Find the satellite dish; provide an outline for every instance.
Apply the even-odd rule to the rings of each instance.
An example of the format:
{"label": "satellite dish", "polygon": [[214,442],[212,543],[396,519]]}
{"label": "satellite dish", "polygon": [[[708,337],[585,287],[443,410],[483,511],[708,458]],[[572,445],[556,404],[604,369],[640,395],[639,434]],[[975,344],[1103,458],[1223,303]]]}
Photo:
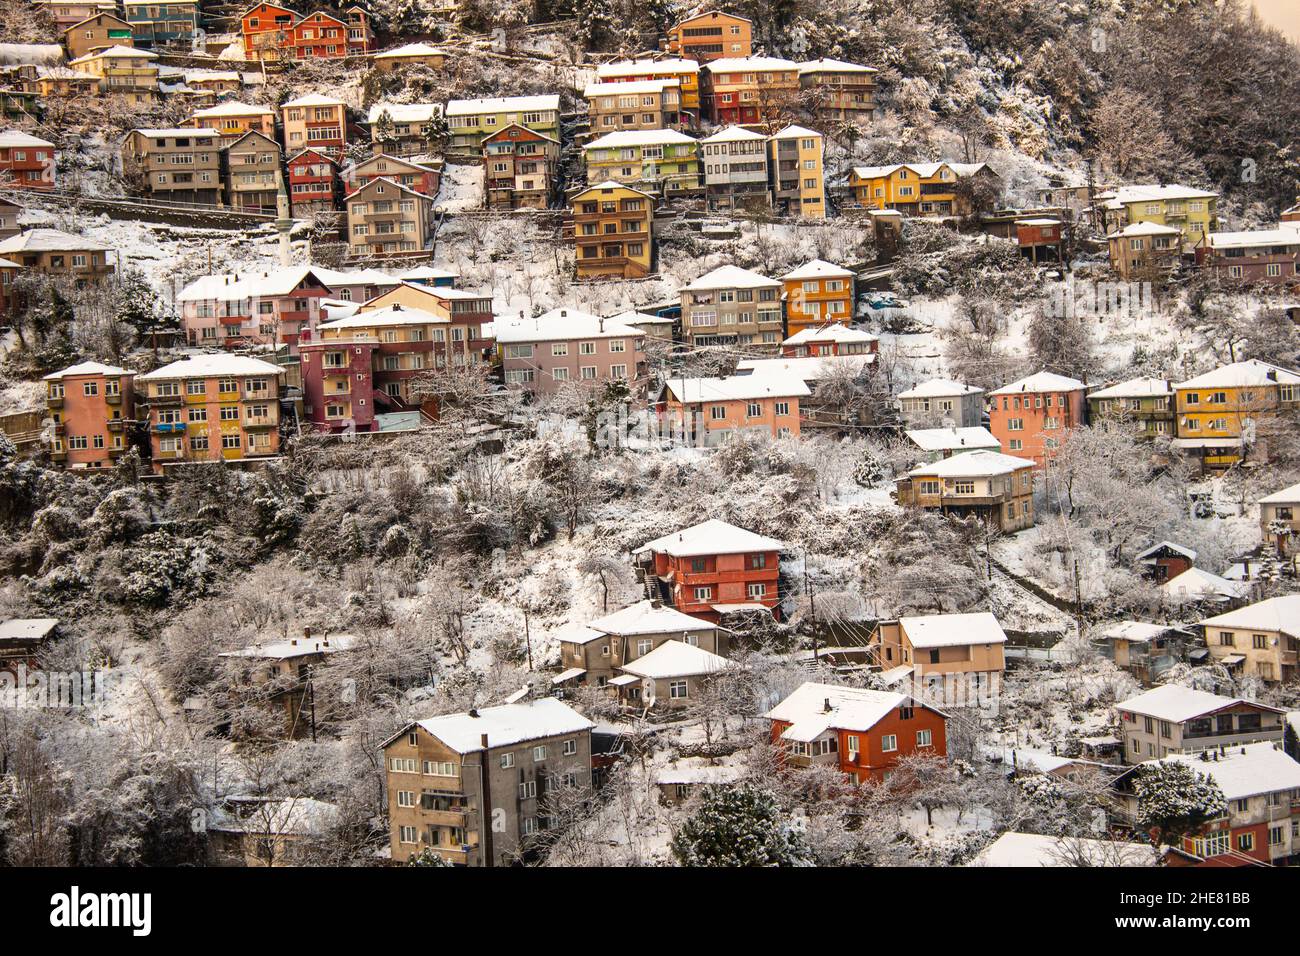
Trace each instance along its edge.
{"label": "satellite dish", "polygon": [[648,707],[654,705],[656,699],[654,679],[649,678],[644,678],[642,682],[642,695],[644,704]]}

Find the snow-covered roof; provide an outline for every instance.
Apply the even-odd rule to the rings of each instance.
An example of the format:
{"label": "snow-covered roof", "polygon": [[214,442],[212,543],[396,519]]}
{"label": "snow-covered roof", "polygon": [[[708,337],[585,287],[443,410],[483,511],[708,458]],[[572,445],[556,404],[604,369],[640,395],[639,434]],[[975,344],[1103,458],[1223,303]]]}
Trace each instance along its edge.
{"label": "snow-covered roof", "polygon": [[[1259,631],[1277,631],[1293,637],[1300,637],[1300,595],[1284,595],[1257,602],[1198,622],[1201,626],[1235,628]],[[1176,581],[1190,571],[1172,580]]]}
{"label": "snow-covered roof", "polygon": [[809,681],[804,683],[763,716],[769,719],[790,724],[782,733],[782,739],[806,743],[815,740],[830,729],[867,732],[895,709],[909,702],[909,696],[901,693],[833,685]]}
{"label": "snow-covered roof", "polygon": [[735,666],[732,661],[696,646],[677,640],[667,640],[645,655],[619,668],[624,672],[641,678],[656,679],[701,676],[715,673]]}
{"label": "snow-covered roof", "polygon": [[602,79],[623,76],[637,76],[651,73],[692,74],[699,72],[699,64],[696,60],[670,58],[661,60],[644,59],[610,62],[597,67],[597,76]]}
{"label": "snow-covered roof", "polygon": [[991,395],[1007,395],[1027,393],[1064,392],[1085,389],[1085,384],[1079,380],[1044,370],[992,391]]}
{"label": "snow-covered roof", "polygon": [[878,340],[878,336],[858,329],[853,329],[840,322],[828,325],[804,328],[784,341],[783,345],[789,346],[813,343],[830,342],[841,344],[870,343]]}
{"label": "snow-covered roof", "polygon": [[803,280],[827,278],[853,278],[853,273],[849,270],[835,264],[819,259],[814,259],[779,277],[790,280]]}
{"label": "snow-covered roof", "polygon": [[1240,597],[1248,593],[1249,586],[1231,581],[1200,568],[1191,567],[1160,585],[1160,590],[1171,599],[1190,602],[1205,599],[1223,599]]}
{"label": "snow-covered roof", "polygon": [[1300,484],[1295,484],[1263,497],[1259,499],[1259,504],[1281,504],[1300,503]]}
{"label": "snow-covered roof", "polygon": [[49,64],[61,62],[64,57],[64,50],[61,44],[0,43],[0,65],[24,65]]}
{"label": "snow-covered roof", "polygon": [[1153,236],[1172,236],[1181,234],[1178,229],[1146,221],[1142,221],[1125,226],[1122,230],[1108,234],[1107,238],[1131,238]]}
{"label": "snow-covered roof", "polygon": [[293,292],[308,278],[313,275],[324,284],[328,285],[324,277],[325,270],[310,266],[294,266],[272,269],[266,271],[202,276],[185,286],[177,297],[177,301],[241,301],[252,298],[285,296]]}
{"label": "snow-covered roof", "polygon": [[1236,698],[1231,698],[1191,688],[1174,685],[1163,685],[1115,704],[1116,709],[1175,723],[1181,723],[1234,706],[1245,704],[1278,713],[1284,713],[1281,709]]}
{"label": "snow-covered roof", "polygon": [[12,619],[0,622],[0,641],[9,642],[38,642],[47,638],[59,624],[59,619],[51,618],[36,618],[32,619]]}
{"label": "snow-covered roof", "polygon": [[55,144],[15,129],[0,132],[0,148],[53,148]]}
{"label": "snow-covered roof", "polygon": [[697,632],[717,629],[715,625],[685,614],[668,605],[649,600],[643,600],[590,622],[587,627],[602,634],[629,636],[644,634],[664,634],[678,632]]}
{"label": "snow-covered roof", "polygon": [[987,429],[981,426],[907,430],[905,434],[915,444],[924,451],[965,450],[985,450],[1001,448],[998,439]]}
{"label": "snow-covered roof", "polygon": [[560,107],[560,98],[558,94],[552,95],[541,95],[450,100],[445,110],[446,116],[478,115],[487,113],[506,112],[533,112],[558,111]]}
{"label": "snow-covered roof", "polygon": [[821,138],[821,133],[803,126],[791,124],[770,135],[772,139],[789,139],[807,137]]}
{"label": "snow-covered roof", "polygon": [[[962,452],[928,464],[921,465],[908,472],[908,477],[973,478],[1010,474],[1020,469],[1034,467],[1032,460],[983,449]],[[963,431],[991,436],[984,428],[970,428]],[[928,431],[951,432],[951,429],[937,429]],[[992,445],[998,445],[997,440],[993,438]],[[914,433],[908,432],[909,438]]]}
{"label": "snow-covered roof", "polygon": [[633,310],[628,310],[609,317],[613,321],[639,328],[648,325],[654,325],[673,324],[674,318],[654,315]]}
{"label": "snow-covered roof", "polygon": [[793,369],[755,374],[737,374],[722,378],[669,378],[663,386],[683,404],[694,404],[713,401],[738,401],[767,398],[809,397],[811,391],[799,373]]}
{"label": "snow-covered roof", "polygon": [[902,399],[938,398],[982,394],[984,390],[980,388],[951,380],[941,379],[931,379],[903,392],[897,396]]}
{"label": "snow-covered roof", "polygon": [[710,519],[696,525],[655,539],[637,549],[636,553],[652,552],[663,553],[676,557],[687,557],[728,554],[780,551],[785,547],[782,541],[745,530],[720,519]]}
{"label": "snow-covered roof", "polygon": [[1059,837],[1006,831],[977,855],[968,866],[975,867],[1062,867],[1082,865],[1140,867],[1157,866],[1161,857],[1157,847],[1145,844],[1070,837]]}
{"label": "snow-covered roof", "polygon": [[934,177],[943,166],[950,169],[960,178],[965,178],[987,167],[986,163],[960,163],[941,161],[924,163],[900,163],[878,166],[853,167],[853,173],[863,179],[875,179],[889,176],[901,169],[905,168],[913,172],[921,179]]}
{"label": "snow-covered roof", "polygon": [[107,57],[117,58],[158,59],[158,54],[137,48],[115,45],[109,47],[96,50],[75,59],[69,61],[69,65],[76,65]]}
{"label": "snow-covered roof", "polygon": [[44,376],[43,380],[50,381],[59,380],[64,378],[85,375],[99,375],[114,376],[131,375],[135,374],[130,370],[93,361],[88,361],[73,365],[56,372]]}
{"label": "snow-covered roof", "polygon": [[1129,620],[1110,623],[1096,633],[1098,637],[1109,640],[1122,640],[1134,643],[1146,643],[1168,633],[1175,628],[1170,625],[1165,625]]}
{"label": "snow-covered roof", "polygon": [[799,70],[799,64],[793,61],[781,58],[762,56],[751,56],[738,58],[721,58],[710,61],[704,65],[710,73],[794,71]]}
{"label": "snow-covered roof", "polygon": [[633,146],[658,145],[694,144],[698,141],[675,130],[667,129],[655,129],[651,130],[623,130],[609,133],[585,145],[583,150],[591,150],[611,148],[624,148]]}
{"label": "snow-covered roof", "polygon": [[767,136],[737,125],[730,125],[704,138],[701,142],[708,143],[759,140],[765,140]]}
{"label": "snow-covered roof", "polygon": [[732,265],[725,265],[714,269],[681,288],[685,291],[705,291],[738,288],[780,287],[780,282],[755,272]]}
{"label": "snow-covered roof", "polygon": [[1232,363],[1174,385],[1179,389],[1228,388],[1239,387],[1265,386],[1279,384],[1300,384],[1300,374],[1256,359]]}
{"label": "snow-covered roof", "polygon": [[0,254],[24,252],[55,252],[108,251],[110,247],[94,240],[79,236],[75,236],[58,230],[46,228],[34,228],[27,231],[10,237],[0,242]]}
{"label": "snow-covered roof", "polygon": [[196,138],[217,138],[221,135],[217,130],[207,129],[181,128],[164,128],[150,129],[138,128],[130,131],[151,139],[183,137]]}
{"label": "snow-covered roof", "polygon": [[1098,194],[1098,199],[1116,201],[1122,205],[1134,203],[1172,200],[1203,199],[1217,198],[1217,193],[1184,186],[1172,185],[1137,185],[1120,187],[1109,192]]}
{"label": "snow-covered roof", "polygon": [[1264,742],[1241,746],[1231,746],[1223,753],[1202,752],[1193,754],[1172,754],[1161,759],[1156,763],[1180,763],[1206,775],[1218,785],[1226,800],[1236,800],[1300,788],[1300,764],[1270,742]]}
{"label": "snow-covered roof", "polygon": [[195,111],[192,118],[199,119],[226,117],[237,117],[257,115],[274,115],[274,111],[268,107],[248,104],[233,100],[229,100],[213,106]]}
{"label": "snow-covered roof", "polygon": [[1168,396],[1173,394],[1172,387],[1167,380],[1155,378],[1139,377],[1088,393],[1088,398],[1111,399],[1144,398],[1151,397]]}
{"label": "snow-covered roof", "polygon": [[282,108],[289,107],[328,106],[347,106],[343,100],[323,94],[313,92],[286,102],[282,104]]}
{"label": "snow-covered roof", "polygon": [[303,796],[264,802],[261,808],[241,817],[222,810],[214,814],[208,828],[218,832],[229,832],[273,836],[320,836],[338,819],[338,808],[334,805]]}
{"label": "snow-covered roof", "polygon": [[654,783],[661,786],[670,785],[717,785],[734,783],[743,777],[743,769],[734,765],[721,765],[717,766],[669,767],[657,772],[654,777]]}
{"label": "snow-covered roof", "polygon": [[640,329],[570,308],[552,310],[534,318],[512,318],[498,317],[494,324],[496,340],[504,344],[607,338],[635,338],[644,334]]}
{"label": "snow-covered roof", "polygon": [[871,353],[852,355],[830,355],[795,357],[778,357],[763,359],[742,359],[737,366],[737,375],[748,374],[752,375],[793,377],[806,383],[814,383],[834,374],[837,369],[846,367],[857,373],[875,363],[878,355]]}
{"label": "snow-covered roof", "polygon": [[284,370],[279,366],[246,356],[222,353],[205,353],[178,360],[153,371],[138,376],[139,381],[149,381],[230,375],[239,376],[284,375]]}
{"label": "snow-covered roof", "polygon": [[1007,638],[996,618],[989,612],[966,613],[900,617],[899,624],[914,648],[925,649],[952,646],[1003,644]]}
{"label": "snow-covered roof", "polygon": [[595,724],[561,701],[554,698],[540,698],[530,701],[484,708],[466,713],[453,714],[417,721],[418,725],[457,753],[466,754],[484,751],[482,739],[486,734],[488,748],[502,747],[548,737],[578,733],[593,728]]}
{"label": "snow-covered roof", "polygon": [[400,326],[438,324],[450,324],[450,319],[432,312],[395,303],[385,308],[359,311],[351,315],[318,325],[319,332],[383,326],[393,327]]}
{"label": "snow-covered roof", "polygon": [[386,112],[394,123],[412,123],[429,122],[433,117],[442,113],[442,108],[439,104],[427,103],[407,103],[403,104],[389,103],[376,103],[369,108],[368,115],[368,123],[372,125],[377,124],[381,116]]}
{"label": "snow-covered roof", "polygon": [[323,635],[317,637],[294,639],[263,643],[258,642],[237,650],[222,653],[217,656],[229,658],[244,658],[262,660],[284,660],[320,654],[325,655],[348,650],[355,644],[355,638],[347,635]]}
{"label": "snow-covered roof", "polygon": [[597,82],[588,84],[583,93],[584,98],[613,95],[660,94],[667,88],[679,88],[679,79],[673,78],[659,78],[661,79]]}
{"label": "snow-covered roof", "polygon": [[1279,227],[1280,228],[1250,231],[1210,233],[1205,237],[1210,248],[1250,248],[1264,246],[1300,246],[1300,231],[1291,228]]}
{"label": "snow-covered roof", "polygon": [[798,68],[801,75],[828,72],[842,73],[847,72],[875,74],[879,71],[874,68],[830,58],[820,58],[815,60],[805,61],[798,64]]}
{"label": "snow-covered roof", "polygon": [[623,189],[651,199],[655,198],[645,191],[613,179],[591,184],[581,190],[573,197],[574,201],[594,192],[611,192],[615,189]]}
{"label": "snow-covered roof", "polygon": [[417,42],[403,45],[383,52],[373,54],[373,59],[411,58],[433,56],[448,56],[448,51],[428,44]]}
{"label": "snow-covered roof", "polygon": [[1163,550],[1170,550],[1186,558],[1190,561],[1195,561],[1198,553],[1194,550],[1168,540],[1160,540],[1137,554],[1134,559],[1139,561],[1154,555]]}

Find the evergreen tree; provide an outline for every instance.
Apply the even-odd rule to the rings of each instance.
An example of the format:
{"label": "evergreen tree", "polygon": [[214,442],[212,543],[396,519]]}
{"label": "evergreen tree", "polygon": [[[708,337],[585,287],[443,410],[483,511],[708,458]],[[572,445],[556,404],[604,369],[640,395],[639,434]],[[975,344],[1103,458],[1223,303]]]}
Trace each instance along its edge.
{"label": "evergreen tree", "polygon": [[1169,762],[1148,764],[1138,769],[1134,784],[1134,791],[1138,801],[1137,818],[1140,826],[1154,833],[1159,842],[1173,844],[1184,834],[1197,830],[1205,823],[1224,814],[1227,808],[1225,797],[1217,784],[1206,775],[1183,763]]}
{"label": "evergreen tree", "polygon": [[774,795],[749,784],[729,789],[717,789],[707,792],[699,809],[684,825],[672,841],[672,851],[682,866],[734,867],[810,865],[810,852],[802,835],[794,831],[783,818]]}

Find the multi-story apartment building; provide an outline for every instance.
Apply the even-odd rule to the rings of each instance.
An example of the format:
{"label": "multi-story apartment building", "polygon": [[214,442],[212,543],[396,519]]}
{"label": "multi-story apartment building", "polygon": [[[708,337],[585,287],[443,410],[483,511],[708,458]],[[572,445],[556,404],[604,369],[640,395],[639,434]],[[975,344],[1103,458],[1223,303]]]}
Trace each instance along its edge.
{"label": "multi-story apartment building", "polygon": [[722,266],[692,281],[681,289],[681,310],[683,338],[690,346],[727,345],[763,345],[776,352],[785,337],[782,304],[782,284],[778,281],[735,266]]}
{"label": "multi-story apartment building", "polygon": [[1097,195],[1096,199],[1102,203],[1103,215],[1107,228],[1112,232],[1120,231],[1127,226],[1144,222],[1179,229],[1184,250],[1191,252],[1202,238],[1216,229],[1218,193],[1177,185],[1137,185],[1123,187]]}
{"label": "multi-story apartment building", "polygon": [[588,85],[585,90],[591,132],[596,135],[629,130],[657,130],[679,125],[681,112],[680,88],[676,79],[596,82]]}
{"label": "multi-story apartment building", "polygon": [[[1300,800],[1295,799],[1300,786],[1300,764],[1272,743],[1260,743],[1192,754],[1171,754],[1156,763],[1181,764],[1210,779],[1222,793],[1228,808],[1223,816],[1181,837],[1181,850],[1196,857],[1196,865],[1210,867],[1259,866],[1293,864],[1300,855]],[[1133,782],[1143,770],[1135,768],[1117,780],[1118,815],[1121,820],[1135,826],[1139,808]]]}
{"label": "multi-story apartment building", "polygon": [[697,61],[686,59],[639,60],[619,61],[598,65],[596,74],[599,83],[628,82],[662,80],[675,80],[678,85],[680,114],[678,123],[682,125],[697,125],[700,118],[700,69]]}
{"label": "multi-story apartment building", "polygon": [[714,124],[749,124],[778,121],[798,103],[800,89],[799,64],[785,59],[763,56],[748,56],[740,58],[727,57],[706,63],[704,68],[703,103],[706,114]]}
{"label": "multi-story apartment building", "polygon": [[1175,427],[1174,392],[1169,382],[1163,379],[1141,377],[1090,392],[1087,396],[1089,419],[1093,424],[1112,423],[1123,429],[1135,430],[1140,437],[1152,438],[1158,435],[1172,435]]}
{"label": "multi-story apartment building", "polygon": [[67,50],[69,59],[77,59],[91,53],[114,46],[131,47],[135,45],[132,27],[128,22],[111,13],[99,12],[79,22],[65,28],[62,32],[64,44]]}
{"label": "multi-story apartment building", "polygon": [[323,279],[319,271],[311,267],[299,266],[260,272],[203,276],[184,287],[176,298],[181,310],[181,326],[189,346],[228,348],[251,345],[296,345],[300,334],[316,327],[322,317],[321,300],[334,294],[334,288]]}
{"label": "multi-story apartment building", "polygon": [[108,468],[130,447],[127,432],[135,413],[132,383],[135,372],[95,362],[84,362],[45,376],[48,414],[53,423],[54,436],[49,455],[54,462],[72,468]]}
{"label": "multi-story apartment building", "polygon": [[432,235],[434,202],[430,197],[402,186],[388,178],[373,179],[346,197],[348,240],[351,252],[358,256],[424,250]]}
{"label": "multi-story apartment building", "polygon": [[135,37],[135,45],[149,49],[172,47],[192,48],[199,28],[200,18],[200,0],[125,0],[123,7],[125,17]]}
{"label": "multi-story apartment building", "polygon": [[157,55],[145,50],[119,45],[96,50],[69,62],[70,67],[99,79],[101,94],[112,96],[118,96],[135,105],[149,105],[158,101],[160,95],[158,77]]}
{"label": "multi-story apartment building", "polygon": [[89,239],[46,228],[33,228],[0,242],[0,256],[16,263],[24,268],[48,275],[68,277],[79,283],[99,280],[114,273],[116,267],[109,259],[110,247]]}
{"label": "multi-story apartment building", "polygon": [[457,288],[436,279],[432,281],[403,281],[391,288],[383,291],[361,306],[360,313],[400,305],[407,309],[419,309],[444,318],[450,323],[445,338],[435,330],[433,337],[432,368],[443,368],[446,364],[469,365],[490,362],[495,351],[491,329],[495,319],[491,294]]}
{"label": "multi-story apartment building", "polygon": [[997,620],[990,612],[910,616],[879,623],[868,645],[875,661],[885,672],[900,667],[912,669],[909,675],[916,697],[935,703],[941,701],[956,706],[975,705],[999,692],[1005,667],[1004,652],[1006,636]]}
{"label": "multi-story apartment building", "polygon": [[879,337],[858,329],[853,329],[840,323],[832,323],[807,327],[783,340],[781,350],[783,356],[794,358],[829,356],[863,356],[878,353]]}
{"label": "multi-story apartment building", "polygon": [[0,132],[0,174],[12,188],[40,190],[53,190],[57,182],[56,149],[54,144],[16,129]]}
{"label": "multi-story apartment building", "polygon": [[752,22],[744,18],[717,11],[708,11],[684,19],[673,26],[667,33],[666,50],[671,54],[704,63],[726,57],[749,57],[752,52]]}
{"label": "multi-story apartment building", "polygon": [[769,187],[771,191],[772,205],[777,214],[813,218],[826,218],[823,161],[823,139],[819,133],[801,126],[788,126],[769,137]]}
{"label": "multi-story apartment building", "polygon": [[590,792],[592,781],[591,721],[557,699],[541,698],[413,722],[381,744],[385,758],[392,861],[402,863],[423,852],[432,852],[448,863],[470,866],[509,866],[527,858],[540,834]]}
{"label": "multi-story apartment building", "polygon": [[223,146],[229,146],[249,131],[254,131],[269,139],[275,140],[275,113],[270,108],[246,104],[231,100],[211,107],[198,110],[184,124],[191,127],[215,130],[220,134]]}
{"label": "multi-story apartment building", "polygon": [[291,155],[303,149],[312,149],[337,161],[341,156],[346,143],[346,104],[337,98],[317,93],[313,93],[290,100],[281,106],[284,148]]}
{"label": "multi-story apartment building", "polygon": [[509,125],[517,124],[536,131],[558,141],[560,137],[559,120],[560,100],[558,95],[527,96],[448,101],[445,113],[450,130],[451,138],[449,147],[450,151],[480,155],[484,137]]}
{"label": "multi-story apartment building", "polygon": [[411,43],[386,51],[373,54],[371,60],[375,69],[380,72],[386,73],[407,67],[422,66],[441,71],[450,53],[446,50],[424,43]]}
{"label": "multi-story apartment building", "polygon": [[400,158],[384,153],[379,153],[351,167],[344,185],[349,195],[373,180],[383,178],[430,198],[435,198],[439,191],[442,173],[441,166]]}
{"label": "multi-story apartment building", "polygon": [[1286,595],[1271,598],[1215,616],[1203,619],[1199,623],[1212,659],[1225,667],[1235,676],[1244,677],[1253,676],[1270,683],[1290,683],[1300,672],[1297,659],[1300,648],[1300,595]]}
{"label": "multi-story apartment building", "polygon": [[78,23],[99,13],[117,13],[117,0],[32,0],[33,6],[47,11],[53,19],[57,28],[61,30]]}
{"label": "multi-story apartment building", "polygon": [[643,657],[670,640],[681,641],[718,655],[726,655],[728,632],[698,618],[686,615],[658,600],[647,599],[584,624],[567,626],[558,633],[561,666],[575,683],[604,687],[622,666]]}
{"label": "multi-story apartment building", "polygon": [[349,45],[348,24],[338,17],[322,11],[316,11],[297,20],[290,29],[290,39],[293,59],[300,61],[314,59],[333,59],[347,56],[350,52]]}
{"label": "multi-story apartment building", "polygon": [[994,194],[1000,189],[1000,178],[984,163],[935,162],[898,164],[872,167],[854,167],[850,173],[849,185],[858,204],[866,209],[897,210],[908,216],[967,216],[979,210],[978,189],[982,188]]}
{"label": "multi-story apartment building", "polygon": [[232,209],[274,213],[283,179],[282,166],[282,154],[278,143],[274,139],[251,129],[225,148],[225,184],[227,200]]}
{"label": "multi-story apartment building", "polygon": [[1268,459],[1270,439],[1275,432],[1295,427],[1291,420],[1300,406],[1300,374],[1254,359],[1227,365],[1175,385],[1177,414],[1175,448],[1198,457],[1203,468],[1212,469],[1224,468],[1244,459],[1252,449],[1257,458]]}
{"label": "multi-story apartment building", "polygon": [[813,394],[803,378],[792,370],[777,368],[751,371],[722,378],[669,378],[660,389],[655,408],[665,431],[697,446],[714,447],[743,432],[758,433],[774,438],[799,438],[805,414],[801,404]]}
{"label": "multi-story apartment building", "polygon": [[771,722],[770,741],[782,750],[782,762],[791,767],[834,767],[858,783],[882,780],[901,758],[922,754],[946,758],[946,714],[902,693],[806,682],[764,715]]}
{"label": "multi-story apartment building", "polygon": [[1168,278],[1181,261],[1182,250],[1181,231],[1173,227],[1140,220],[1107,235],[1111,267],[1126,281],[1160,281]]}
{"label": "multi-story apartment building", "polygon": [[1080,381],[1046,371],[1042,371],[990,392],[989,427],[1001,444],[1003,453],[1033,459],[1038,468],[1044,468],[1048,460],[1054,456],[1070,430],[1085,423],[1085,407],[1086,385]]}
{"label": "multi-story apartment building", "polygon": [[803,100],[821,122],[846,122],[866,124],[875,117],[876,70],[870,67],[827,58],[798,63],[800,89]]}
{"label": "multi-story apartment building", "polygon": [[1285,710],[1237,698],[1231,698],[1177,685],[1163,685],[1116,704],[1125,762],[1135,764],[1159,759],[1172,754],[1184,754],[1261,742],[1282,741]]}
{"label": "multi-story apartment building", "polygon": [[819,259],[814,259],[780,277],[786,302],[787,331],[792,336],[807,330],[814,330],[828,323],[841,323],[852,320],[854,315],[854,275],[851,271]]}
{"label": "multi-story apartment building", "polygon": [[1268,284],[1282,286],[1293,286],[1300,282],[1300,228],[1283,225],[1273,229],[1242,232],[1219,232],[1202,236],[1196,248],[1196,262],[1217,278],[1231,284]]}
{"label": "multi-story apartment building", "polygon": [[279,384],[284,372],[280,367],[254,358],[225,354],[202,354],[182,359],[137,377],[137,382],[146,388],[154,473],[162,474],[169,463],[207,461],[242,461],[272,457],[279,452]]}
{"label": "multi-story apartment building", "polygon": [[220,138],[214,130],[181,128],[177,129],[133,129],[122,142],[121,155],[124,177],[134,188],[160,200],[191,203],[216,204],[221,201],[223,184],[222,180]]}
{"label": "multi-story apartment building", "polygon": [[292,215],[296,218],[309,218],[315,214],[336,212],[339,208],[340,193],[338,167],[335,161],[329,156],[312,149],[304,149],[289,157],[286,163]]}
{"label": "multi-story apartment building", "polygon": [[419,157],[428,154],[437,147],[436,122],[442,115],[442,106],[430,103],[376,103],[368,110],[368,122],[371,132],[372,145],[375,152],[400,157]]}
{"label": "multi-story apartment building", "polygon": [[342,13],[347,26],[348,55],[353,56],[373,52],[375,44],[374,32],[370,20],[370,15],[364,6],[354,3],[343,8]]}
{"label": "multi-story apartment building", "polygon": [[778,579],[780,554],[785,546],[782,541],[745,530],[718,519],[711,519],[700,524],[653,540],[633,552],[639,575],[662,602],[689,616],[716,623],[723,614],[733,610],[762,606],[779,615]]}
{"label": "multi-story apartment building", "polygon": [[771,202],[769,191],[769,157],[767,136],[739,126],[729,126],[701,140],[699,145],[707,203],[711,210],[744,209],[754,211],[770,207]]}
{"label": "multi-story apartment building", "polygon": [[701,187],[701,169],[698,141],[675,130],[657,129],[653,130],[632,130],[606,134],[586,145],[583,150],[588,182],[593,185],[611,181],[628,185],[659,195],[669,195],[698,191]]}
{"label": "multi-story apartment building", "polygon": [[548,208],[556,190],[556,169],[560,154],[560,142],[517,124],[513,124],[483,138],[486,201],[488,208],[496,209],[541,208]]}
{"label": "multi-story apartment building", "polygon": [[650,273],[654,261],[653,232],[654,197],[644,191],[616,182],[606,181],[579,191],[572,199],[572,237],[576,247],[576,274],[579,279],[609,278],[640,279]]}
{"label": "multi-story apartment building", "polygon": [[245,59],[257,61],[276,61],[290,58],[292,49],[292,28],[299,15],[289,8],[270,3],[260,3],[240,15],[240,27]]}
{"label": "multi-story apartment building", "polygon": [[626,381],[636,397],[644,393],[648,374],[644,345],[645,333],[640,329],[572,309],[560,308],[533,318],[498,319],[495,324],[496,341],[506,384],[519,386],[526,391],[541,394],[551,394],[572,383],[588,387],[599,387],[610,381]]}
{"label": "multi-story apartment building", "polygon": [[969,450],[916,467],[895,481],[898,505],[936,511],[961,517],[976,516],[1002,533],[1011,533],[1033,526],[1033,461],[986,450]]}

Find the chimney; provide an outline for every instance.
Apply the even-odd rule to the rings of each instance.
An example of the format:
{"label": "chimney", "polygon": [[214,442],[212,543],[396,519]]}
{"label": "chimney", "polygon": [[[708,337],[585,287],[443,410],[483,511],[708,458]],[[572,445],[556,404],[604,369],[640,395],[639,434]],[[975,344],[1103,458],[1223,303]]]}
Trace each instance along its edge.
{"label": "chimney", "polygon": [[291,645],[292,647],[296,647],[298,643],[298,639],[294,638],[296,639],[291,639]]}
{"label": "chimney", "polygon": [[662,602],[657,599],[652,599],[650,603],[653,609],[660,609],[662,606]]}
{"label": "chimney", "polygon": [[830,713],[832,709],[831,702],[830,698],[824,698],[824,713]]}
{"label": "chimney", "polygon": [[473,718],[478,718],[479,714],[476,708],[471,707],[468,712],[468,715]]}
{"label": "chimney", "polygon": [[567,310],[565,309],[561,309],[560,312],[560,317],[567,317]]}
{"label": "chimney", "polygon": [[392,311],[402,311],[403,307],[402,307],[401,303],[394,303],[392,307]]}
{"label": "chimney", "polygon": [[481,735],[481,745],[484,750],[489,749],[489,741],[488,734],[485,733]]}
{"label": "chimney", "polygon": [[304,638],[310,641],[312,634],[312,630],[310,626],[305,626],[303,629]]}

